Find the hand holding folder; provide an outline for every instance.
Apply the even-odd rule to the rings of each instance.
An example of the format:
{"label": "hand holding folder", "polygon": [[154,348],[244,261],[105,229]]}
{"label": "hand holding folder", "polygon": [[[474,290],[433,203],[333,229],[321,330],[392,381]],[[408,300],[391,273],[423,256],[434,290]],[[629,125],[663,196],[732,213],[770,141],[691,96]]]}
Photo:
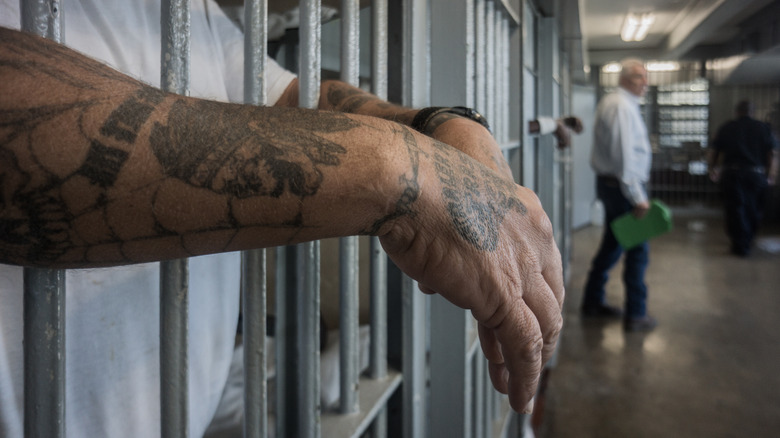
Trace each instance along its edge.
{"label": "hand holding folder", "polygon": [[672,227],[671,213],[668,207],[659,200],[652,200],[650,204],[650,208],[646,215],[642,218],[638,219],[630,212],[623,215],[612,221],[610,226],[617,240],[624,249],[629,249],[645,241],[663,234],[670,231]]}

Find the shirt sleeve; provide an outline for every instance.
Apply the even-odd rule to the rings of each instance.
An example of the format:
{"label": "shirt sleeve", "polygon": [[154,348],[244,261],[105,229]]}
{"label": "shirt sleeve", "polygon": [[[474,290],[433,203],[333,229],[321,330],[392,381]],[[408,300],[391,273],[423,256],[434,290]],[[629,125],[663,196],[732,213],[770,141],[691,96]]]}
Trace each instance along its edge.
{"label": "shirt sleeve", "polygon": [[[216,37],[221,41],[225,57],[224,66],[225,70],[224,75],[228,97],[231,102],[239,103],[244,101],[243,91],[244,77],[244,37],[241,31],[222,11],[220,7],[214,4],[209,0],[207,4],[210,22]],[[266,105],[273,106],[279,99],[290,83],[296,78],[295,74],[283,68],[272,57],[267,57],[265,74],[266,98]]]}
{"label": "shirt sleeve", "polygon": [[544,135],[549,134],[555,131],[557,127],[557,123],[556,120],[550,117],[537,117],[537,121],[539,124],[539,132],[535,135]]}

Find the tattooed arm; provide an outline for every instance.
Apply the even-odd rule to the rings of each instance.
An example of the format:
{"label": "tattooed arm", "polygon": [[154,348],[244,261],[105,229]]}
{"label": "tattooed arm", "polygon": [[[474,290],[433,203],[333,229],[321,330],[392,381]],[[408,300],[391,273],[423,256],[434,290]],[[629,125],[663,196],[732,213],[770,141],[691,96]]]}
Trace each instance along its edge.
{"label": "tattooed arm", "polygon": [[[443,113],[438,115],[429,123],[426,135],[450,145],[476,159],[483,164],[505,175],[511,180],[513,175],[498,145],[490,132],[478,123],[451,113]],[[331,110],[377,117],[410,126],[418,111],[390,103],[372,94],[341,81],[327,80],[322,83],[318,108],[324,110]],[[292,82],[276,105],[293,107],[298,105],[298,83],[297,79]]]}
{"label": "tattooed arm", "polygon": [[299,242],[328,237],[364,234],[378,235],[389,256],[427,292],[438,293],[457,305],[470,310],[480,324],[480,335],[494,385],[508,395],[514,409],[522,409],[535,392],[541,367],[553,351],[562,322],[563,284],[560,259],[547,217],[535,195],[454,149],[401,125],[376,118],[325,111],[233,105],[183,97],[150,88],[55,43],[0,27],[0,263],[54,267],[88,267],[116,265]]}

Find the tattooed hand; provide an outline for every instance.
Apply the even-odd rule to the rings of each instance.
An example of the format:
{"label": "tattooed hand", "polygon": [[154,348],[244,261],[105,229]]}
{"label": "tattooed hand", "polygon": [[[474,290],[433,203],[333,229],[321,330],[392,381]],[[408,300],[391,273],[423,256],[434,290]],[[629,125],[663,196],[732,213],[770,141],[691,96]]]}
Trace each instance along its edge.
{"label": "tattooed hand", "polygon": [[561,310],[564,294],[560,256],[552,235],[551,225],[534,193],[513,183],[446,145],[428,139],[410,131],[402,131],[413,162],[417,163],[403,180],[424,181],[425,189],[416,191],[409,213],[394,219],[390,232],[380,237],[384,248],[399,267],[418,282],[422,291],[438,293],[459,307],[470,309],[478,322],[483,351],[488,360],[491,379],[497,390],[508,394],[513,408],[519,411],[524,409],[535,393],[542,366],[551,357],[562,323]]}

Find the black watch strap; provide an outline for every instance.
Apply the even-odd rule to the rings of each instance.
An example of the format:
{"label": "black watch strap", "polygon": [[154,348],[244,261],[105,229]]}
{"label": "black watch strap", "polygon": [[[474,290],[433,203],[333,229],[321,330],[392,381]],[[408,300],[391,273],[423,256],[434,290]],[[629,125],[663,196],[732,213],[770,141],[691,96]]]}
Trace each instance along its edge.
{"label": "black watch strap", "polygon": [[490,132],[490,128],[488,122],[482,115],[473,109],[461,106],[457,106],[455,107],[429,107],[421,109],[414,118],[411,124],[412,128],[424,134],[428,134],[427,129],[430,122],[438,115],[444,113],[448,113],[455,114],[459,116],[467,118],[480,124]]}

